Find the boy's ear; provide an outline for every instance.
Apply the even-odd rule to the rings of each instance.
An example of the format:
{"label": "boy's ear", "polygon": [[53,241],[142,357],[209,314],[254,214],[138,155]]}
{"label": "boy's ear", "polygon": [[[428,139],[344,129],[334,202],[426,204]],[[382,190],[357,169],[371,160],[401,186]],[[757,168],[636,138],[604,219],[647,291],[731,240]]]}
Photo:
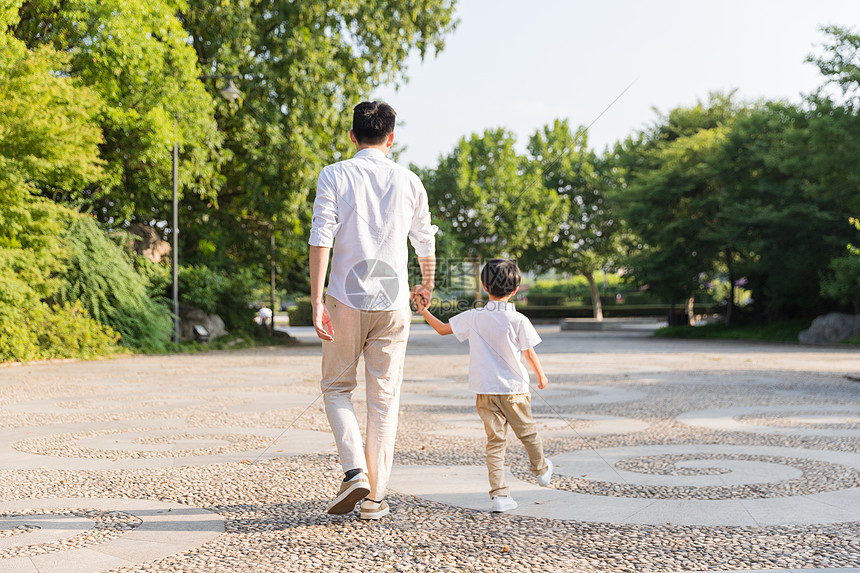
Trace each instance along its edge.
{"label": "boy's ear", "polygon": [[518,292],[519,288],[519,286],[518,286],[511,292],[510,296],[512,297]]}
{"label": "boy's ear", "polygon": [[482,287],[485,292],[489,293],[489,292],[482,280],[481,285]]}

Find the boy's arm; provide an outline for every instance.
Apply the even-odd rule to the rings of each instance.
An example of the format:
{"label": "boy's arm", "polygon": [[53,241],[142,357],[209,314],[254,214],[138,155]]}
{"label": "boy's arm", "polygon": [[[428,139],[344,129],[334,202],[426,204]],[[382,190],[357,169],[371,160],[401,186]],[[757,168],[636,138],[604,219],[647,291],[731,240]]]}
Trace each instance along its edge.
{"label": "boy's arm", "polygon": [[538,381],[538,389],[544,389],[547,385],[548,379],[543,370],[540,361],[533,347],[523,351],[524,356],[529,365],[536,374]]}
{"label": "boy's arm", "polygon": [[430,313],[428,308],[423,304],[423,300],[416,300],[415,303],[418,311],[430,326],[440,335],[449,335],[453,333],[450,324],[444,323]]}

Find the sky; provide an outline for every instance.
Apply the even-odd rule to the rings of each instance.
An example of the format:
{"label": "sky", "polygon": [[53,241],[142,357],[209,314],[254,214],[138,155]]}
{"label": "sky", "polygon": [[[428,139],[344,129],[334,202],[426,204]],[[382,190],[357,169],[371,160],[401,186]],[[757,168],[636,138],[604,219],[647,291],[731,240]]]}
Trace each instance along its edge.
{"label": "sky", "polygon": [[740,100],[782,99],[796,102],[823,83],[816,67],[804,61],[809,54],[820,53],[826,37],[819,28],[831,24],[858,29],[860,25],[860,0],[726,0],[706,2],[695,0],[458,0],[456,13],[459,23],[439,55],[428,54],[423,62],[416,53],[407,61],[408,82],[375,90],[373,98],[388,101],[399,114],[394,138],[402,148],[398,162],[434,168],[440,156],[450,153],[462,137],[500,126],[513,131],[523,151],[530,135],[556,118],[569,119],[571,126],[589,125],[629,84],[634,83],[589,130],[589,146],[598,150],[654,123],[660,112],[706,100],[710,92],[736,90]]}

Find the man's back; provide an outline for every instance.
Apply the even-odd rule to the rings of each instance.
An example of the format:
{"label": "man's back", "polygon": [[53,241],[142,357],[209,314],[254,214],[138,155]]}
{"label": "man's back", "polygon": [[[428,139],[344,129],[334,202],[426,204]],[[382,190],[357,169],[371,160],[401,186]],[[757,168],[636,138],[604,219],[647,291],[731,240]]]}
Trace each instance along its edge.
{"label": "man's back", "polygon": [[406,307],[408,303],[408,254],[406,238],[410,238],[419,256],[426,256],[433,251],[435,228],[430,223],[427,195],[418,177],[407,169],[386,158],[380,150],[363,148],[351,159],[327,166],[320,174],[315,202],[310,245],[333,246],[332,270],[327,294],[351,306],[364,310],[387,310]]}

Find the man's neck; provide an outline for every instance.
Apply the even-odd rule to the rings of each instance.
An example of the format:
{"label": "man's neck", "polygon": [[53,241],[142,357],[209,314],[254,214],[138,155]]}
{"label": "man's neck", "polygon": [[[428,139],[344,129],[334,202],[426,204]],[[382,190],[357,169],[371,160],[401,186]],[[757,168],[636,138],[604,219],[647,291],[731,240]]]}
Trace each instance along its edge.
{"label": "man's neck", "polygon": [[356,152],[358,152],[369,149],[377,150],[381,152],[386,155],[391,148],[383,144],[379,145],[368,145],[356,144]]}
{"label": "man's neck", "polygon": [[509,300],[513,295],[512,294],[504,297],[496,297],[492,295],[488,295],[489,301],[499,302],[503,302],[507,303]]}

